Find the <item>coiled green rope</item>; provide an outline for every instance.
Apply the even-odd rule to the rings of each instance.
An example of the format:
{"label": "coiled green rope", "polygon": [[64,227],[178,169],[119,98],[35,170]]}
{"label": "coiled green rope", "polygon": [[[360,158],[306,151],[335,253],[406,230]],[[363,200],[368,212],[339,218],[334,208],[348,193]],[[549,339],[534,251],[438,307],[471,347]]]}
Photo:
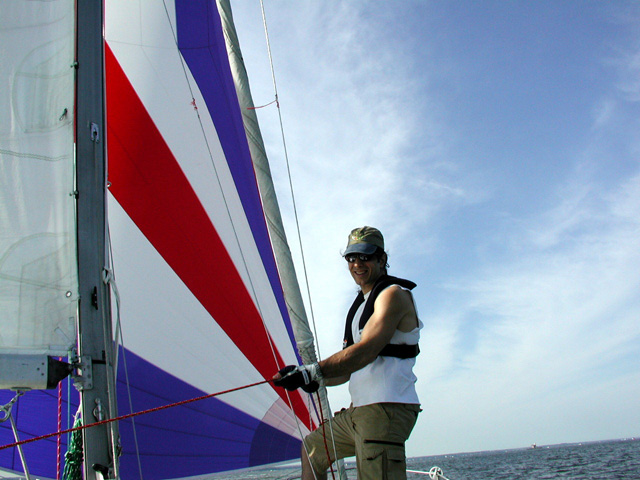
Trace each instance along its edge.
{"label": "coiled green rope", "polygon": [[[82,436],[82,429],[72,431],[65,457],[65,464],[63,474],[63,480],[82,480],[82,472],[83,452],[82,445],[83,441]],[[74,423],[74,428],[82,426],[82,420],[79,414]]]}

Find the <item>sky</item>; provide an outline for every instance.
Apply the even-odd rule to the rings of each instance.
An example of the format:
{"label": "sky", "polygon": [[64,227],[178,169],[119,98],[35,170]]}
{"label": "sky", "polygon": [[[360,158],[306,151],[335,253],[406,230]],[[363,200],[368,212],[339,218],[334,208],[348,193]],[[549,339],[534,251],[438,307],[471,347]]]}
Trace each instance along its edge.
{"label": "sky", "polygon": [[[424,327],[416,370],[423,411],[406,447],[410,457],[640,436],[640,81],[640,3],[632,1],[337,1],[264,0],[284,133],[308,278],[308,313],[314,320],[320,357],[325,358],[341,348],[344,318],[357,290],[341,256],[351,228],[372,224],[385,234],[391,274],[414,280],[419,285],[414,292]],[[259,0],[234,2],[234,16],[256,106],[271,103],[274,93]],[[257,110],[304,296],[307,292],[277,108],[273,105]],[[346,387],[334,387],[328,393],[333,411],[350,403]]]}

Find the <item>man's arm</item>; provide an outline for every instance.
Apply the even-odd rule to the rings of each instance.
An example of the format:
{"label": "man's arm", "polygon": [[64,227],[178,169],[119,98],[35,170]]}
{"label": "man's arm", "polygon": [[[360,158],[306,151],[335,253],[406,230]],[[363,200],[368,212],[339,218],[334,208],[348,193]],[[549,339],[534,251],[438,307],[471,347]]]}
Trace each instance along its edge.
{"label": "man's arm", "polygon": [[350,373],[349,375],[345,375],[337,377],[325,378],[323,379],[324,385],[328,387],[331,386],[336,386],[341,385],[347,383],[350,379]]}
{"label": "man's arm", "polygon": [[354,344],[338,352],[319,363],[326,385],[336,385],[346,382],[351,374],[374,361],[380,352],[390,341],[398,327],[416,318],[415,308],[410,293],[397,286],[391,286],[380,293],[375,302],[373,314],[367,322],[363,330],[360,342]]}

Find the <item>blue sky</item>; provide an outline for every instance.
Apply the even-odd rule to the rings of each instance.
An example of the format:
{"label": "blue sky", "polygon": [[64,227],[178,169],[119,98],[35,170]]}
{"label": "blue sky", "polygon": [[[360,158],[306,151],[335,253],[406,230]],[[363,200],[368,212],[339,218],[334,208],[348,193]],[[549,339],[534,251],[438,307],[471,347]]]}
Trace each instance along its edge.
{"label": "blue sky", "polygon": [[[408,455],[415,456],[638,436],[640,428],[640,134],[640,3],[628,1],[324,1],[264,0],[321,356],[327,356],[340,348],[344,316],[356,290],[340,255],[350,229],[366,224],[380,227],[387,241],[392,274],[412,278],[419,284],[416,295],[424,325],[417,370],[423,413],[408,445]],[[259,2],[235,3],[234,14],[256,105],[274,100]],[[258,110],[290,241],[302,276],[277,111],[273,106]],[[336,410],[348,403],[348,392],[342,387],[330,391],[332,406]]]}

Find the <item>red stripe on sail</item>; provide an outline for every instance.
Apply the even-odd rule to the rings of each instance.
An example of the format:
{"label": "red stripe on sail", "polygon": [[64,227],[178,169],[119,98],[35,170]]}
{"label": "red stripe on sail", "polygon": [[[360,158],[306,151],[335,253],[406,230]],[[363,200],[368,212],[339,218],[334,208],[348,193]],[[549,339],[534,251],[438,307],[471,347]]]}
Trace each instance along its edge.
{"label": "red stripe on sail", "polygon": [[[268,380],[284,363],[274,344],[275,358],[259,314],[236,268],[205,210],[178,163],[113,54],[107,45],[105,54],[106,60],[107,123],[110,191],[139,229],[199,301],[263,377]],[[291,396],[297,416],[309,427],[308,411],[300,394],[296,392]],[[284,389],[275,388],[281,398],[288,404]]]}

